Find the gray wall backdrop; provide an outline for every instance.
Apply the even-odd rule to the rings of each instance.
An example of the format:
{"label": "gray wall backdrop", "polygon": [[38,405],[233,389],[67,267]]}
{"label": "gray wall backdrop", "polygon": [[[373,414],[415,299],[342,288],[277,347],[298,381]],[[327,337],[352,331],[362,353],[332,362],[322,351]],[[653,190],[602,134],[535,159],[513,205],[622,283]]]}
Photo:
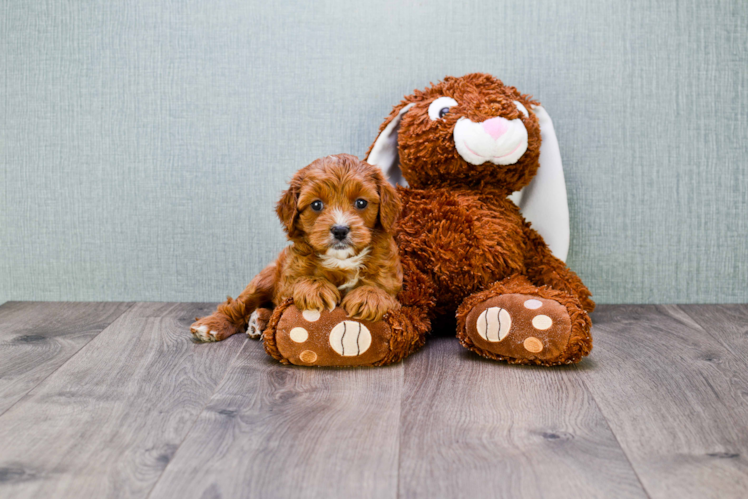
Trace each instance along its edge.
{"label": "gray wall backdrop", "polygon": [[141,300],[216,301],[237,293],[285,243],[272,207],[293,172],[318,157],[343,151],[363,156],[384,117],[402,96],[446,75],[480,71],[491,73],[541,100],[555,121],[565,164],[572,222],[570,264],[588,284],[599,302],[747,302],[748,290],[748,3],[743,1],[514,1],[259,2],[188,0],[111,2],[2,0],[0,6],[0,300]]}

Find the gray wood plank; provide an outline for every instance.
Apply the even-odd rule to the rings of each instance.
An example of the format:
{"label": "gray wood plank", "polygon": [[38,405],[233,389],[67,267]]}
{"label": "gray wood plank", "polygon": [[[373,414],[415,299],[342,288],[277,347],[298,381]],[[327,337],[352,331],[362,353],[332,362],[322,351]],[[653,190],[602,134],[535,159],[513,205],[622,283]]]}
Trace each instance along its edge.
{"label": "gray wood plank", "polygon": [[708,333],[723,345],[728,350],[748,361],[748,304],[699,304],[697,305],[684,305],[678,306],[692,319]]}
{"label": "gray wood plank", "polygon": [[83,303],[9,302],[0,306],[0,416],[40,382],[51,374],[130,307],[133,303]]}
{"label": "gray wood plank", "polygon": [[245,341],[246,336],[236,336],[217,345],[194,344],[189,337],[188,327],[196,315],[205,315],[213,305],[141,303],[131,308],[78,352],[75,356],[0,417],[0,497],[145,497],[153,486],[202,410]]}
{"label": "gray wood plank", "polygon": [[[634,472],[590,394],[579,378],[578,372],[568,368],[552,368],[513,366],[480,358],[461,347],[454,338],[432,338],[424,350],[412,357],[406,364],[400,435],[400,464],[399,497],[641,497],[645,494]],[[580,371],[599,369],[587,360],[580,365]]]}
{"label": "gray wood plank", "polygon": [[748,377],[745,360],[724,347],[676,306],[600,306],[593,318],[595,345],[595,369],[579,370],[581,376],[591,391],[635,469],[648,493],[654,497],[748,497]]}
{"label": "gray wood plank", "polygon": [[362,497],[393,498],[397,490],[398,428],[403,377],[403,365],[369,369],[327,369],[284,366],[267,356],[259,342],[251,342],[246,345],[192,431],[176,454],[152,493],[152,497]]}

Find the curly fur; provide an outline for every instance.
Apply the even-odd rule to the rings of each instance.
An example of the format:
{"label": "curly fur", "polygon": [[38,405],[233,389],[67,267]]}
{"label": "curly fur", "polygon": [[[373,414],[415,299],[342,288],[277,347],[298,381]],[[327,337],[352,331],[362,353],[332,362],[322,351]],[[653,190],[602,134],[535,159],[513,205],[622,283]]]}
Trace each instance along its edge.
{"label": "curly fur", "polygon": [[[404,306],[401,319],[404,330],[410,329],[418,339],[413,345],[422,345],[433,316],[458,312],[458,337],[464,346],[483,356],[515,363],[553,365],[577,362],[592,349],[591,324],[588,314],[595,308],[590,292],[574,272],[552,254],[540,235],[524,219],[518,209],[506,196],[527,185],[538,170],[541,138],[538,120],[532,111],[526,116],[516,107],[515,100],[529,110],[538,102],[489,75],[475,73],[459,78],[449,77],[438,83],[404,98],[380,127],[380,134],[405,106],[412,105],[402,117],[398,134],[398,151],[401,171],[410,187],[398,189],[404,201],[396,237],[404,270],[404,288],[399,297]],[[477,348],[465,334],[465,318],[471,309],[489,297],[507,293],[521,293],[555,300],[566,307],[572,322],[572,332],[566,349],[555,359],[542,361],[503,357]],[[452,133],[460,117],[480,122],[497,116],[510,120],[521,119],[528,133],[527,151],[512,165],[469,164],[458,154]],[[428,114],[429,104],[443,95],[458,101],[441,120],[432,120]]]}
{"label": "curly fur", "polygon": [[[292,244],[281,252],[278,259],[258,274],[236,300],[230,298],[211,315],[197,320],[191,327],[193,334],[203,340],[222,340],[235,333],[245,330],[250,314],[264,304],[270,307],[286,302],[290,297],[302,309],[332,308],[339,304],[354,318],[379,320],[388,310],[399,306],[395,298],[402,285],[402,272],[392,232],[401,207],[399,195],[387,182],[379,170],[351,155],[342,154],[319,159],[297,172],[277,205],[277,212]],[[335,240],[331,228],[344,224],[351,229],[344,240]],[[368,204],[362,208],[356,205],[357,200],[365,200]],[[313,202],[322,202],[320,211],[313,208]]]}
{"label": "curly fur", "polygon": [[[592,349],[591,322],[588,315],[595,307],[591,294],[576,274],[552,254],[543,239],[522,216],[518,208],[506,196],[528,185],[538,170],[541,141],[540,126],[531,107],[540,103],[489,75],[477,73],[457,78],[451,77],[404,98],[380,127],[380,134],[395,119],[402,116],[397,137],[397,150],[402,173],[410,187],[397,189],[403,201],[399,221],[395,223],[397,215],[380,208],[381,223],[385,230],[394,233],[403,273],[402,288],[397,296],[400,307],[391,309],[381,320],[389,327],[389,353],[373,365],[382,365],[398,361],[424,345],[433,320],[437,315],[456,314],[458,338],[463,346],[485,357],[520,364],[560,365],[577,362]],[[555,301],[566,309],[572,329],[564,348],[550,360],[502,356],[478,347],[467,334],[466,321],[468,313],[486,300],[505,294],[522,294]],[[459,153],[454,142],[454,130],[461,118],[480,123],[496,117],[522,124],[527,132],[527,148],[518,160],[508,165],[468,163]],[[265,347],[269,354],[284,363],[289,363],[278,350],[273,333],[285,311],[299,300],[286,295],[279,300],[266,330]],[[293,241],[298,235],[299,205],[280,203],[278,213]],[[450,97],[458,103],[437,119],[429,116],[429,107],[438,97]],[[234,321],[243,320],[246,311],[229,303],[218,309]],[[291,199],[303,198],[301,183],[293,181],[286,196]],[[398,197],[394,190],[381,189],[381,202]],[[379,278],[394,270],[384,267]],[[389,258],[395,258],[394,246]]]}

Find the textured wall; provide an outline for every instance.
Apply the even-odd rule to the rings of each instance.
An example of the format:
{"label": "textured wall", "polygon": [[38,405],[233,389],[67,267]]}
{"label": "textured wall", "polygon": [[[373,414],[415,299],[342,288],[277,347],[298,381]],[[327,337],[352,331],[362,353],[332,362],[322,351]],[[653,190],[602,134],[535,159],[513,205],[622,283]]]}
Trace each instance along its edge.
{"label": "textured wall", "polygon": [[0,300],[222,300],[227,293],[236,294],[285,242],[272,207],[290,174],[317,157],[342,151],[363,155],[385,116],[404,94],[450,74],[487,71],[539,98],[554,119],[565,163],[572,221],[571,263],[601,302],[746,302],[748,292],[748,3],[741,1],[521,1],[260,2],[188,0],[112,2],[6,1],[0,5]]}

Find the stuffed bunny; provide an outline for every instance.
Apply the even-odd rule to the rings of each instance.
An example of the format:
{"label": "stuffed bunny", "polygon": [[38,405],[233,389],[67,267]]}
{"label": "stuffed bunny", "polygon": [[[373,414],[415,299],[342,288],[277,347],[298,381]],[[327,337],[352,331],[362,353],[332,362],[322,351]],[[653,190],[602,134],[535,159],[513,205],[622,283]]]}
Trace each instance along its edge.
{"label": "stuffed bunny", "polygon": [[[448,77],[435,85],[406,97],[385,120],[367,155],[367,162],[381,167],[398,187],[403,206],[395,235],[404,273],[403,289],[398,296],[400,306],[375,323],[352,321],[341,308],[315,315],[312,323],[289,300],[275,308],[263,336],[267,352],[282,362],[307,365],[300,353],[316,349],[325,350],[332,365],[381,365],[398,361],[423,345],[435,316],[457,314],[457,337],[463,346],[482,356],[511,363],[550,365],[576,363],[592,349],[589,315],[595,305],[582,281],[564,264],[569,240],[568,211],[560,156],[551,120],[539,103],[488,74],[470,74],[460,78]],[[305,329],[314,345],[296,345],[291,339],[291,330]],[[353,345],[366,344],[366,352],[348,347]]]}

